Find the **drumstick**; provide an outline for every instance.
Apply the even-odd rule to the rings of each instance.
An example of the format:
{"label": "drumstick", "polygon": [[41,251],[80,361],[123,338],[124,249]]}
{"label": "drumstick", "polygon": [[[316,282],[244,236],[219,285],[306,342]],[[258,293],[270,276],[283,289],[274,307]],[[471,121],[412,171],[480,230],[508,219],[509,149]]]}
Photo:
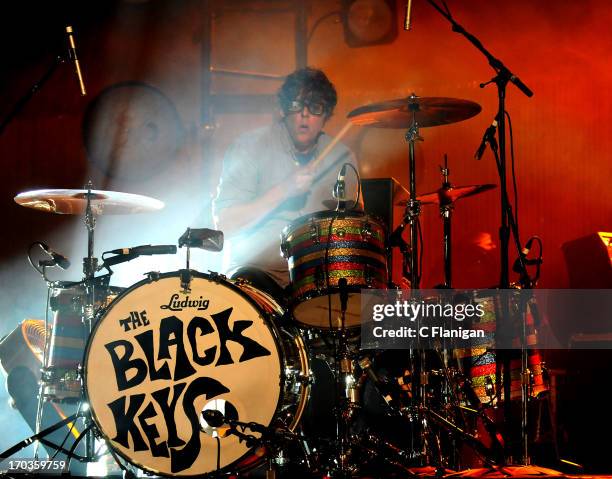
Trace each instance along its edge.
{"label": "drumstick", "polygon": [[351,122],[347,122],[342,129],[323,150],[311,163],[309,167],[314,170],[317,166],[329,153],[336,145],[348,131],[351,128],[352,124]]}

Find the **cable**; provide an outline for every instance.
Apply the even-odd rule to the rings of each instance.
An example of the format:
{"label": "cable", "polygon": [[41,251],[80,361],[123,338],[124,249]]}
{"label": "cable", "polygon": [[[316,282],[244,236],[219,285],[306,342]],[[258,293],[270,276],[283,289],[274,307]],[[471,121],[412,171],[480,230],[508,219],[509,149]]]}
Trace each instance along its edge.
{"label": "cable", "polygon": [[[420,221],[418,217],[415,220],[415,226],[417,229],[419,237],[418,254],[419,258],[419,262],[417,278],[417,284],[420,285],[422,276],[423,268],[423,260],[424,250],[423,235]],[[413,289],[416,286],[412,285]]]}
{"label": "cable", "polygon": [[442,5],[443,5],[446,12],[448,16],[452,18],[452,16],[449,8],[444,0],[442,0]]}
{"label": "cable", "polygon": [[515,167],[514,142],[512,124],[511,118],[508,112],[504,110],[504,113],[507,119],[508,123],[510,142],[511,164],[512,178],[514,194],[514,207],[515,221],[517,228],[517,233],[519,230],[519,201],[517,183],[517,179]]}
{"label": "cable", "polygon": [[215,437],[217,444],[216,465],[216,478],[220,477],[220,473],[221,465],[220,467],[221,457],[221,448],[220,439],[218,435],[218,433]]}
{"label": "cable", "polygon": [[[91,428],[90,426],[83,431],[75,441],[72,448],[70,449],[70,453],[68,459],[69,464],[76,446],[86,434],[87,430]],[[72,422],[70,427],[59,447],[62,448],[65,444],[72,433],[73,430],[78,419],[78,415],[77,418]],[[81,413],[82,401],[81,399],[78,404],[77,411],[77,415]],[[54,459],[60,451],[59,452],[59,448],[50,459]]]}
{"label": "cable", "polygon": [[93,427],[93,423],[91,424],[90,424],[86,427],[75,441],[72,446],[69,452],[67,459],[68,459],[68,463],[67,468],[69,469],[71,461],[74,456],[74,452],[76,448],[80,442],[89,432]]}
{"label": "cable", "polygon": [[329,252],[331,244],[331,237],[333,228],[333,224],[336,218],[335,214],[331,219],[329,225],[327,233],[327,239],[324,260],[325,276],[326,280],[326,284],[328,299],[328,322],[330,330],[333,328],[332,316],[331,291],[329,271]]}
{"label": "cable", "polygon": [[338,10],[336,10],[331,12],[324,15],[318,19],[316,20],[307,36],[306,43],[308,45],[312,39],[313,36],[316,30],[320,25],[323,21],[330,17],[338,15],[340,18],[342,12]]}
{"label": "cable", "polygon": [[31,257],[33,247],[35,246],[39,246],[40,247],[44,250],[44,249],[41,242],[37,241],[29,245],[28,250],[27,257],[30,264],[42,277],[46,279],[45,277],[44,268],[42,270],[37,267],[32,260],[32,255]]}
{"label": "cable", "polygon": [[[326,284],[328,300],[328,322],[330,331],[333,331],[332,310],[332,303],[331,298],[332,296],[330,284],[329,267],[329,251],[331,243],[331,239],[333,224],[336,218],[335,214],[330,221],[327,234],[327,240],[325,254],[325,268]],[[333,335],[333,346],[336,374],[340,374],[340,364],[338,360],[338,339],[337,335]],[[340,419],[337,412],[336,414],[336,433],[338,437],[340,433]],[[339,404],[340,396],[339,391],[336,384],[334,388],[335,392],[335,404]]]}
{"label": "cable", "polygon": [[361,197],[361,182],[360,175],[358,171],[353,164],[349,163],[345,163],[345,165],[349,166],[355,173],[357,181],[357,196],[351,208],[349,209],[355,209],[359,203],[359,201]]}

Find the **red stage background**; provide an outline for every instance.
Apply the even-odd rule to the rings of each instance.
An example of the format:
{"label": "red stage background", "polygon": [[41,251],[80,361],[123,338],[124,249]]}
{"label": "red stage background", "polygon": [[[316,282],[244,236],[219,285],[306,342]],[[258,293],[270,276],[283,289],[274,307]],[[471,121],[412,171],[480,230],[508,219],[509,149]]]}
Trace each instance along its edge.
{"label": "red stage background", "polygon": [[[87,243],[82,219],[49,215],[17,206],[12,199],[18,192],[40,188],[81,188],[90,178],[96,188],[146,194],[167,202],[162,213],[98,219],[96,252],[148,243],[175,243],[186,227],[211,227],[210,200],[214,194],[224,150],[237,134],[269,122],[276,114],[272,105],[255,111],[247,104],[213,110],[214,131],[203,129],[203,64],[208,46],[202,40],[206,22],[205,0],[160,1],[69,2],[35,7],[27,3],[3,15],[2,51],[6,62],[0,81],[0,114],[2,118],[64,48],[62,33],[67,20],[74,26],[88,95],[81,98],[71,64],[62,64],[0,137],[2,167],[0,211],[4,226],[0,241],[3,266],[0,270],[1,302],[0,335],[10,332],[24,317],[43,317],[46,287],[25,260],[29,243],[41,239],[72,258],[72,268],[56,277],[77,280],[82,276],[79,264]],[[454,18],[476,36],[535,92],[529,99],[510,84],[506,107],[512,118],[522,240],[536,233],[544,242],[544,260],[540,288],[567,288],[568,280],[561,244],[596,231],[612,231],[610,141],[612,68],[610,64],[612,11],[609,0],[516,0],[512,1],[448,0]],[[441,182],[438,167],[448,153],[453,184],[498,183],[493,157],[488,150],[480,163],[472,156],[497,110],[496,87],[478,87],[494,75],[485,58],[463,37],[451,31],[450,26],[425,0],[414,0],[411,32],[402,31],[404,1],[396,3],[399,34],[391,44],[350,49],[344,40],[342,24],[332,15],[318,24],[308,45],[308,64],[325,70],[340,93],[337,110],[325,129],[332,136],[342,128],[347,113],[357,106],[410,95],[454,97],[476,101],[483,107],[480,115],[461,123],[421,130],[425,141],[417,146],[418,194],[436,189]],[[126,80],[142,82],[166,94],[176,108],[184,131],[181,145],[159,165],[144,153],[123,159],[143,174],[112,178],[87,159],[81,126],[87,105],[105,88]],[[270,8],[284,9],[289,1],[214,1],[211,58],[215,68],[284,75],[295,69],[294,16],[291,12],[263,12]],[[455,246],[455,285],[485,287],[498,282],[497,250],[492,251],[490,263],[476,264],[470,244],[478,232],[490,232],[496,244],[499,221],[499,189],[457,202],[454,218]],[[364,178],[396,177],[404,186],[408,183],[407,147],[403,131],[354,128],[344,141],[355,151]],[[425,249],[423,286],[430,287],[443,281],[441,221],[435,207],[427,206],[423,213]],[[212,92],[245,95],[275,93],[282,81],[215,74],[212,83]],[[175,262],[138,262],[118,268],[117,285],[128,286],[150,269],[178,269],[184,262],[181,255]],[[322,16],[339,9],[341,2],[314,0],[306,3],[309,31]],[[574,323],[548,316],[557,340],[564,344],[571,333],[579,330],[580,317]],[[219,256],[202,253],[191,266],[204,271],[223,267]],[[115,142],[99,133],[100,141]]]}

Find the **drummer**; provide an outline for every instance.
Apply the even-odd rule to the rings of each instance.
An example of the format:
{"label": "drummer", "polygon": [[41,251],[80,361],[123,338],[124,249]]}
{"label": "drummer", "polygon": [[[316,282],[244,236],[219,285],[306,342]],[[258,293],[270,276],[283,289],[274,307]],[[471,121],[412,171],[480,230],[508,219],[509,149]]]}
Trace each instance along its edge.
{"label": "drummer", "polygon": [[[322,131],[337,105],[337,95],[334,86],[320,69],[304,68],[291,73],[285,80],[277,95],[281,114],[272,124],[243,134],[236,139],[226,152],[217,195],[213,205],[216,227],[224,232],[230,239],[227,246],[233,278],[242,277],[277,298],[282,297],[289,280],[287,263],[280,253],[280,235],[283,228],[299,217],[329,208],[338,173],[346,162],[357,168],[355,157],[345,145],[337,143],[327,156],[314,167],[312,162],[333,139]],[[349,166],[346,175],[346,195],[349,208],[357,198],[357,178]],[[362,209],[362,200],[356,207]]]}

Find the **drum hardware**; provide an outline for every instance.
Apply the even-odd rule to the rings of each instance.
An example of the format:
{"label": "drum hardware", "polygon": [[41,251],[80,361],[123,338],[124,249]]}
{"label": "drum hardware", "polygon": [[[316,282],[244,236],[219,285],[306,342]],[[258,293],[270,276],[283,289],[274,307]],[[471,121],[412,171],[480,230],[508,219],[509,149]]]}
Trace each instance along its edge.
{"label": "drum hardware", "polygon": [[453,187],[449,180],[448,156],[444,153],[444,166],[439,166],[442,179],[442,185],[437,191],[418,196],[422,204],[438,204],[440,213],[443,220],[443,246],[444,268],[445,279],[442,288],[452,289],[452,218],[451,218],[454,207],[454,202],[462,198],[475,195],[487,191],[496,187],[496,185],[490,184],[476,185]]}
{"label": "drum hardware", "polygon": [[[20,193],[14,199],[19,205],[45,212],[61,214],[83,215],[87,233],[87,255],[83,260],[84,280],[74,284],[79,289],[77,296],[82,297],[81,310],[71,315],[66,311],[65,321],[56,315],[54,323],[54,329],[48,337],[48,342],[46,346],[42,379],[40,385],[36,418],[36,433],[40,432],[42,420],[43,402],[47,400],[67,400],[82,401],[78,373],[78,357],[68,357],[79,349],[91,332],[96,311],[97,289],[102,284],[102,291],[108,291],[108,280],[96,278],[95,273],[99,271],[98,260],[94,255],[94,232],[96,224],[96,216],[102,214],[124,214],[158,210],[164,207],[163,202],[144,196],[108,191],[94,190],[90,181],[83,190],[36,190]],[[85,428],[80,437],[85,437],[85,456],[90,461],[94,460],[95,454],[92,427],[89,417],[84,416]],[[61,367],[57,369],[55,356],[59,357]],[[35,457],[37,457],[39,441],[36,441]],[[50,289],[54,288],[53,283],[47,282]],[[63,332],[64,328],[69,332],[67,337]],[[62,369],[62,364],[70,367]],[[64,351],[68,356],[62,357]],[[77,336],[69,336],[75,332]]]}
{"label": "drum hardware", "polygon": [[191,270],[187,269],[180,269],[179,272],[180,281],[181,293],[186,294],[191,293],[191,283],[192,277]]}
{"label": "drum hardware", "polygon": [[[71,423],[74,423],[78,418],[82,418],[86,416],[86,412],[80,411],[65,418],[53,425],[43,430],[37,432],[33,435],[21,441],[10,448],[0,453],[0,461],[11,457],[16,453],[21,450],[36,442],[43,443],[70,456],[71,452],[61,447],[46,440],[45,437],[57,430]],[[88,457],[76,456],[73,450],[71,457],[83,462],[86,462],[90,459]],[[82,434],[80,437],[84,437]]]}
{"label": "drum hardware", "polygon": [[418,218],[420,214],[420,203],[416,194],[416,178],[415,143],[423,140],[419,132],[419,128],[448,124],[464,120],[473,117],[481,111],[481,106],[474,102],[449,98],[429,97],[418,97],[414,93],[406,98],[376,103],[360,107],[351,111],[348,115],[349,120],[358,125],[380,128],[396,128],[408,130],[405,137],[409,147],[409,173],[410,177],[409,188],[410,197],[406,204],[406,210],[402,224],[410,225],[411,235],[411,249],[409,258],[410,280],[412,289],[418,289],[420,280],[419,262],[419,229]]}
{"label": "drum hardware", "polygon": [[[472,43],[485,57],[495,72],[495,76],[489,81],[480,84],[482,89],[492,82],[497,86],[498,100],[498,109],[491,129],[487,128],[482,141],[489,143],[496,160],[500,182],[500,191],[501,217],[499,234],[500,238],[500,289],[506,289],[510,288],[509,249],[511,232],[519,257],[522,277],[529,278],[524,261],[521,257],[521,246],[517,221],[514,217],[507,192],[506,130],[506,89],[509,82],[513,83],[520,91],[528,97],[532,97],[533,93],[500,59],[491,54],[475,36],[467,31],[454,20],[448,8],[444,9],[433,0],[427,0],[452,26],[452,30],[462,35]],[[505,397],[510,397],[511,393],[510,376],[510,360],[507,352],[502,352],[499,361],[504,373],[504,389]],[[529,464],[527,429],[526,424],[522,424],[521,430],[522,442],[521,459],[523,464]],[[512,413],[509,400],[505,402],[505,422],[510,425],[512,418]],[[523,387],[522,410],[523,423],[526,419],[527,399]],[[497,143],[491,140],[494,136],[495,125],[497,129],[499,151],[497,147]],[[527,364],[526,351],[522,351],[522,363]],[[502,305],[505,314],[510,310],[507,303]],[[511,455],[509,450],[507,455]]]}

